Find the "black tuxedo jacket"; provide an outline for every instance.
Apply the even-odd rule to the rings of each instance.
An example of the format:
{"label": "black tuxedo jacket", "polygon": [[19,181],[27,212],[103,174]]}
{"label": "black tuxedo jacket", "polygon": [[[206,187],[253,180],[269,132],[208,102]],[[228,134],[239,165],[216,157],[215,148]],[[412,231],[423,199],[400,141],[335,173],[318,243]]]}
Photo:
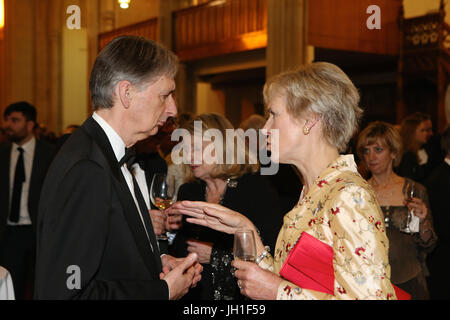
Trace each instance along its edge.
{"label": "black tuxedo jacket", "polygon": [[[34,153],[29,190],[28,205],[28,209],[33,226],[35,226],[38,210],[39,199],[42,186],[46,173],[54,156],[55,148],[51,145],[43,141],[36,140],[35,153]],[[14,183],[10,179],[10,160],[12,147],[11,143],[0,145],[0,242],[2,240],[9,212],[10,202],[10,184]]]}
{"label": "black tuxedo jacket", "polygon": [[450,248],[450,235],[449,237],[450,223],[450,167],[446,162],[442,162],[439,166],[437,166],[424,183],[428,192],[434,220],[434,226],[437,232],[439,241],[441,243],[445,242]]}
{"label": "black tuxedo jacket", "polygon": [[89,118],[67,141],[62,147],[51,166],[44,183],[38,217],[35,298],[40,299],[169,299],[167,282],[158,278],[161,271],[161,261],[158,250],[152,251],[137,208],[123,176],[112,148],[105,133],[93,118]]}

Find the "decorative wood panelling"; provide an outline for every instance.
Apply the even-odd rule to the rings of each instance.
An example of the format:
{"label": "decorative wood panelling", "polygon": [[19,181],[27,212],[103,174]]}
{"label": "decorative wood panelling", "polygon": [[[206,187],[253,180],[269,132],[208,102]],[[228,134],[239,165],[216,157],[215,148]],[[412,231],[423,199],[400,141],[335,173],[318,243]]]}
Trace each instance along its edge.
{"label": "decorative wood panelling", "polygon": [[267,46],[267,9],[266,0],[226,0],[221,1],[211,1],[205,4],[181,10],[174,12],[174,47],[177,54],[182,61],[191,60],[249,50],[263,48]]}
{"label": "decorative wood panelling", "polygon": [[99,36],[99,51],[101,51],[106,45],[108,43],[115,38],[122,35],[128,35],[141,36],[153,40],[157,40],[158,30],[158,18],[154,18],[149,20],[139,23],[119,28],[108,32],[102,33]]}
{"label": "decorative wood panelling", "polygon": [[444,22],[444,17],[441,13],[437,13],[415,18],[404,19],[403,24],[403,51],[402,56],[404,65],[402,71],[405,74],[417,75],[422,73],[437,72],[440,56],[447,64],[449,61],[448,50],[446,47],[450,41],[449,25]]}

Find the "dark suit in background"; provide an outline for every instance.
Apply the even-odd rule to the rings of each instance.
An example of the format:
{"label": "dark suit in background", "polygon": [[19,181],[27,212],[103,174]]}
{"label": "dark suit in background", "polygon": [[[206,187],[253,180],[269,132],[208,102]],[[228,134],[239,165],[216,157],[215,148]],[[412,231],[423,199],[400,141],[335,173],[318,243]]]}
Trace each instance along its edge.
{"label": "dark suit in background", "polygon": [[32,224],[29,226],[7,226],[7,220],[9,215],[11,198],[10,187],[13,181],[10,181],[10,162],[12,147],[11,143],[5,144],[0,146],[0,265],[6,268],[10,271],[13,281],[16,299],[30,298],[32,294],[32,287],[34,280],[35,246],[36,226],[38,208],[41,190],[46,173],[54,155],[54,147],[44,141],[36,140],[31,173],[28,198],[28,210]]}
{"label": "dark suit in background", "polygon": [[428,192],[434,220],[434,226],[438,236],[438,242],[436,247],[429,257],[428,262],[428,266],[430,270],[430,293],[432,299],[450,299],[450,200],[450,165],[443,161],[431,174],[425,182]]}

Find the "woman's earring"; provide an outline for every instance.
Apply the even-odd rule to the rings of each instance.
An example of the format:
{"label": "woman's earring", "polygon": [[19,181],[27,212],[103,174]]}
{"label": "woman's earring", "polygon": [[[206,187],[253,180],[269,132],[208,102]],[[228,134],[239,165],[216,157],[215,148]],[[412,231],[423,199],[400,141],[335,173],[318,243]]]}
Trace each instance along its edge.
{"label": "woman's earring", "polygon": [[303,128],[303,131],[304,135],[308,135],[310,131],[310,127],[309,129],[306,124],[305,124]]}

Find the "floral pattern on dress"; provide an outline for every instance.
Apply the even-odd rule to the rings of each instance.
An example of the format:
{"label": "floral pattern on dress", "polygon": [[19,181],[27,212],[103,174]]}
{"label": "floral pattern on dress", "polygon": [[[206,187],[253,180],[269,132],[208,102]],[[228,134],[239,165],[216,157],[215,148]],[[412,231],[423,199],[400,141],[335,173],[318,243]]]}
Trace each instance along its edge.
{"label": "floral pattern on dress", "polygon": [[278,274],[290,251],[297,241],[302,232],[306,232],[332,247],[334,252],[333,264],[335,273],[334,295],[324,293],[299,287],[283,278],[278,290],[277,299],[283,300],[306,299],[315,299],[319,300],[332,299],[396,299],[395,293],[390,280],[390,267],[388,259],[389,243],[386,234],[383,216],[371,186],[358,174],[352,155],[345,155],[340,157],[327,167],[317,179],[312,188],[284,218],[284,224],[279,234],[275,251],[273,256],[269,255],[259,264],[262,268],[270,270]]}

